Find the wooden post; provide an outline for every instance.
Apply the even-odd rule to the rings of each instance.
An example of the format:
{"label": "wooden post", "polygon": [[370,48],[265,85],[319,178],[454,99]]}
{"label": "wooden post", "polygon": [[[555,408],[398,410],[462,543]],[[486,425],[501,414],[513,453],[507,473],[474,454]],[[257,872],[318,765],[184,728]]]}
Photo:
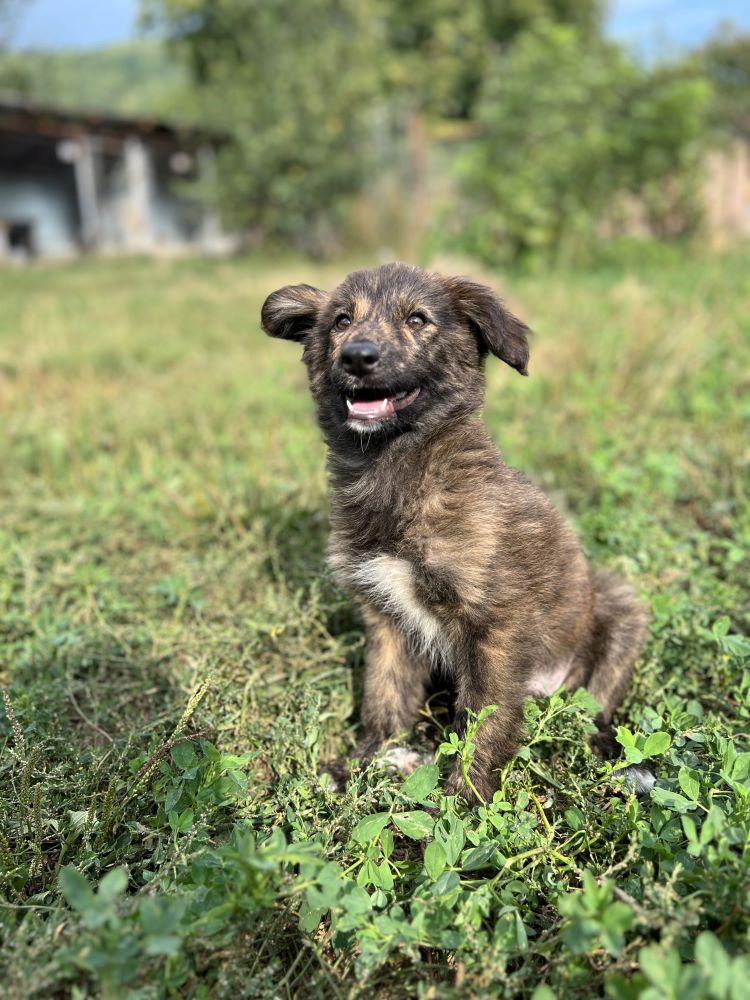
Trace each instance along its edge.
{"label": "wooden post", "polygon": [[100,227],[100,219],[97,192],[95,155],[91,137],[83,136],[78,140],[73,161],[78,202],[81,224],[81,236],[83,247],[86,251],[94,251],[99,247]]}
{"label": "wooden post", "polygon": [[151,199],[152,187],[151,164],[147,148],[139,136],[131,135],[124,142],[124,160],[127,189],[127,206],[123,215],[125,246],[128,250],[139,251],[149,250],[153,244],[153,233],[151,223]]}
{"label": "wooden post", "polygon": [[[200,240],[203,251],[210,253],[217,251],[221,245],[222,235],[222,229],[219,214],[213,206],[203,203]],[[199,179],[202,185],[207,189],[215,188],[217,177],[217,168],[215,150],[211,145],[203,145],[198,152]]]}

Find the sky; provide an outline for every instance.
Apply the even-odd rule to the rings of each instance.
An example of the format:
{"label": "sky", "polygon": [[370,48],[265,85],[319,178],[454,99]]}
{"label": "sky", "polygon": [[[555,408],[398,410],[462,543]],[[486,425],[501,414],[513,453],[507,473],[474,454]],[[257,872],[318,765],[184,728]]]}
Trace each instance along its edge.
{"label": "sky", "polygon": [[[667,55],[698,45],[711,34],[722,20],[729,20],[750,31],[750,2],[746,0],[610,0],[608,33],[644,55]],[[14,48],[54,48],[91,47],[123,41],[137,37],[137,15],[139,0],[21,0],[11,40]]]}

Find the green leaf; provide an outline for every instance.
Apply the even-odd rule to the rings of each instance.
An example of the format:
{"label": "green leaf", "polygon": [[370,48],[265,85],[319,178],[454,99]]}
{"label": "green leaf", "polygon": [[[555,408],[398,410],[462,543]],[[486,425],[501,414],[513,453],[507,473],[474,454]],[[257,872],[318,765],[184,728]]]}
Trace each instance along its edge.
{"label": "green leaf", "polygon": [[69,810],[69,813],[71,824],[76,831],[80,831],[84,829],[88,821],[89,814],[88,810]]}
{"label": "green leaf", "polygon": [[445,853],[441,844],[434,840],[430,842],[425,850],[424,859],[424,866],[427,873],[434,882],[446,867],[446,860]]}
{"label": "green leaf", "polygon": [[750,752],[743,752],[738,754],[732,765],[731,776],[734,780],[741,781],[745,780],[750,774]]}
{"label": "green leaf", "polygon": [[392,891],[394,884],[393,875],[387,861],[383,860],[377,867],[379,878],[378,887],[386,891]]}
{"label": "green leaf", "polygon": [[347,883],[345,892],[340,901],[346,911],[351,914],[356,915],[361,915],[371,910],[371,899],[368,893],[362,888],[351,883]]}
{"label": "green leaf", "polygon": [[635,915],[629,906],[622,902],[613,902],[605,911],[602,917],[602,924],[601,939],[604,946],[612,955],[618,955],[625,943],[625,934],[632,926],[635,920]]}
{"label": "green leaf", "polygon": [[352,838],[358,843],[363,845],[376,838],[386,826],[391,818],[390,813],[379,813],[366,816],[356,824],[351,833]]}
{"label": "green leaf", "polygon": [[443,817],[440,822],[435,825],[435,837],[440,843],[443,848],[448,866],[453,866],[457,861],[465,842],[465,836],[462,822],[457,816],[449,814]]}
{"label": "green leaf", "polygon": [[178,953],[182,942],[180,937],[176,935],[158,935],[148,939],[145,945],[145,953],[150,956],[154,956],[165,955],[170,956]]}
{"label": "green leaf", "polygon": [[545,984],[539,984],[534,990],[531,996],[531,1000],[556,1000],[556,995],[550,987]]}
{"label": "green leaf", "polygon": [[365,887],[371,884],[377,888],[381,888],[380,873],[378,868],[372,860],[367,860],[364,865],[360,868],[356,881],[358,886]]}
{"label": "green leaf", "polygon": [[713,634],[718,638],[722,638],[728,634],[730,626],[730,620],[728,616],[723,616],[717,620],[712,627]]}
{"label": "green leaf", "polygon": [[450,895],[460,888],[460,878],[457,872],[453,871],[443,871],[434,883],[431,890],[431,894],[436,897],[445,897]]}
{"label": "green leaf", "polygon": [[94,893],[90,884],[87,880],[78,870],[71,866],[66,866],[61,869],[59,876],[60,889],[65,899],[72,908],[81,913],[95,905]]}
{"label": "green leaf", "polygon": [[311,908],[305,899],[300,905],[299,916],[299,923],[300,929],[307,933],[313,933],[318,927],[327,910],[322,908]]}
{"label": "green leaf", "polygon": [[616,739],[618,743],[625,748],[630,747],[635,747],[636,743],[635,736],[626,728],[621,726],[617,728],[616,735]]}
{"label": "green leaf", "polygon": [[585,827],[585,818],[582,812],[576,807],[571,807],[564,812],[565,820],[572,831],[577,832]]}
{"label": "green leaf", "polygon": [[700,785],[699,776],[697,772],[686,767],[681,767],[678,773],[678,781],[682,790],[688,798],[695,802],[699,801],[700,793]]}
{"label": "green leaf", "polygon": [[729,957],[718,938],[711,932],[706,931],[698,935],[695,944],[695,959],[710,975],[716,975],[729,964]]}
{"label": "green leaf", "polygon": [[185,741],[172,747],[171,752],[172,759],[178,768],[183,771],[190,770],[198,761],[198,757],[191,741]]}
{"label": "green leaf", "polygon": [[112,900],[124,892],[128,883],[128,870],[124,867],[119,867],[109,872],[101,881],[98,888],[98,895],[101,900]]}
{"label": "green leaf", "polygon": [[403,783],[400,790],[403,795],[412,800],[423,803],[438,784],[439,776],[439,768],[434,764],[426,764],[417,768]]}
{"label": "green leaf", "polygon": [[381,832],[379,844],[383,856],[387,858],[392,855],[394,847],[394,839],[393,834],[390,829],[386,828]]}
{"label": "green leaf", "polygon": [[691,816],[686,813],[681,816],[681,821],[684,833],[688,841],[688,852],[695,856],[700,855],[700,846],[698,842],[698,837],[695,823]]}
{"label": "green leaf", "polygon": [[525,925],[518,911],[516,909],[515,916],[516,946],[520,952],[525,952],[528,948],[528,938]]}
{"label": "green leaf", "polygon": [[421,810],[417,810],[401,813],[397,813],[392,816],[394,824],[401,832],[412,839],[418,840],[426,837],[432,834],[434,828],[435,822],[432,816]]}
{"label": "green leaf", "polygon": [[654,787],[651,792],[652,799],[658,804],[678,813],[683,813],[689,810],[696,808],[696,803],[686,798],[679,793],[658,787]]}
{"label": "green leaf", "polygon": [[497,845],[487,840],[485,843],[470,849],[464,852],[461,858],[461,866],[463,870],[468,871],[477,870],[486,867],[487,863],[497,850]]}
{"label": "green leaf", "polygon": [[679,997],[679,990],[681,963],[678,953],[673,949],[667,951],[655,945],[642,948],[639,953],[639,958],[641,969],[649,981],[656,986],[668,997]]}
{"label": "green leaf", "polygon": [[646,759],[663,754],[668,750],[671,745],[671,738],[668,733],[661,731],[657,731],[648,736],[642,749],[643,755]]}

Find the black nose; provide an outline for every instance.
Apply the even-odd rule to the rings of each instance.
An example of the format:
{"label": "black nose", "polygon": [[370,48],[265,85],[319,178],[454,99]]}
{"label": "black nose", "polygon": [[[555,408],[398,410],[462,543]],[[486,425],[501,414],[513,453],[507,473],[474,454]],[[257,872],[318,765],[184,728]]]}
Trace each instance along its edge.
{"label": "black nose", "polygon": [[344,345],[341,352],[342,364],[346,372],[354,375],[361,376],[368,374],[374,370],[378,363],[380,355],[377,345],[369,341],[353,341]]}

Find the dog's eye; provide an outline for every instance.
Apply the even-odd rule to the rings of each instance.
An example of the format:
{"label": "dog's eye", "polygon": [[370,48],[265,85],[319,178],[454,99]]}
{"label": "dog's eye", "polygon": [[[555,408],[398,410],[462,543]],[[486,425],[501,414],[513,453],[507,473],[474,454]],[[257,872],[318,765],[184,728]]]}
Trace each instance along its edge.
{"label": "dog's eye", "polygon": [[350,316],[347,314],[340,314],[336,319],[334,325],[335,329],[339,330],[343,330],[350,326],[352,321]]}
{"label": "dog's eye", "polygon": [[426,319],[424,315],[420,313],[412,313],[407,320],[407,325],[413,330],[417,330],[423,327],[426,323]]}

